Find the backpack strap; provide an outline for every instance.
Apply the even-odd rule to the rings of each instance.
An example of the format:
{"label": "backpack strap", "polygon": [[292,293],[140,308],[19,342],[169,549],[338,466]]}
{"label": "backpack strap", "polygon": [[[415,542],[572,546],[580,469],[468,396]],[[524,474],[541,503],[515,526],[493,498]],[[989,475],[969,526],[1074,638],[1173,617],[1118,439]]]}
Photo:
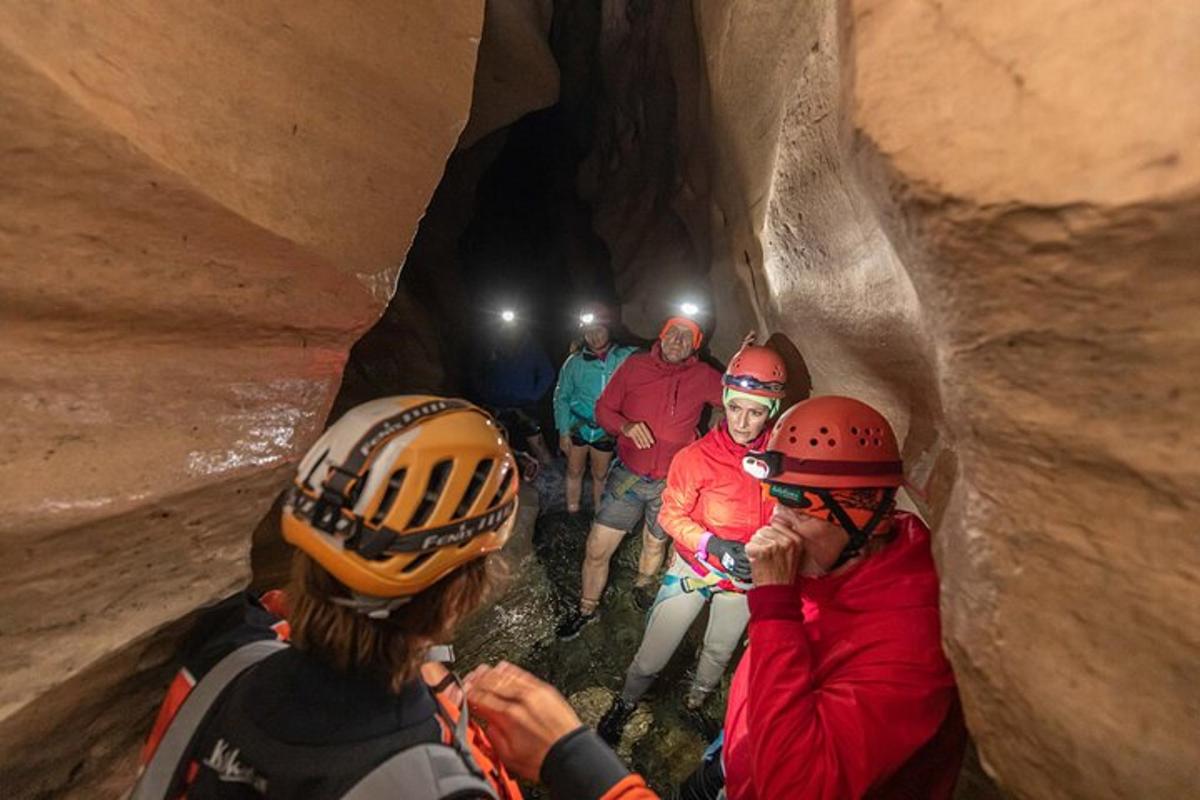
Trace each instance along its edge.
{"label": "backpack strap", "polygon": [[227,655],[210,670],[191,691],[168,727],[152,758],[130,794],[128,800],[165,800],[194,737],[212,707],[225,689],[247,669],[289,645],[275,640],[260,640],[242,646]]}
{"label": "backpack strap", "polygon": [[342,796],[342,800],[391,800],[401,797],[411,800],[497,800],[498,796],[490,783],[470,769],[456,748],[441,744],[425,743],[398,752],[369,773]]}

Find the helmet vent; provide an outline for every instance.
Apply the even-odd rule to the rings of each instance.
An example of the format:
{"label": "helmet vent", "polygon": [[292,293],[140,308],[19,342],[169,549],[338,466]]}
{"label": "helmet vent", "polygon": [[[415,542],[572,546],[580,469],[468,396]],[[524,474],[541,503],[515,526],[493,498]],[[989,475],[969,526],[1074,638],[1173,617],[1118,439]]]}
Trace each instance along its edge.
{"label": "helmet vent", "polygon": [[466,515],[468,511],[477,499],[490,473],[494,463],[494,459],[483,459],[477,464],[462,498],[454,512],[453,519],[458,519]]}
{"label": "helmet vent", "polygon": [[851,434],[856,436],[859,432],[857,427],[855,426],[851,426],[850,428],[850,432]]}
{"label": "helmet vent", "polygon": [[309,489],[314,491],[318,489],[317,485],[314,483],[313,478],[318,468],[324,464],[330,452],[328,448],[322,452],[318,458],[314,459],[312,467],[303,479],[303,484]]}
{"label": "helmet vent", "polygon": [[507,466],[505,475],[496,493],[488,505],[488,509],[492,509],[498,506],[512,484],[516,470]]}
{"label": "helmet vent", "polygon": [[811,446],[816,447],[819,443],[817,439],[813,438],[809,440],[810,447]]}
{"label": "helmet vent", "polygon": [[407,526],[410,529],[419,527],[425,524],[431,515],[441,496],[444,486],[452,468],[452,461],[448,459],[436,463],[430,473],[430,478],[425,493]]}
{"label": "helmet vent", "polygon": [[390,511],[398,495],[406,474],[407,469],[400,469],[391,475],[385,488],[384,494],[368,522],[372,527],[376,527],[383,521]]}
{"label": "helmet vent", "polygon": [[438,551],[430,551],[418,555],[400,570],[404,573],[413,573],[432,557]]}

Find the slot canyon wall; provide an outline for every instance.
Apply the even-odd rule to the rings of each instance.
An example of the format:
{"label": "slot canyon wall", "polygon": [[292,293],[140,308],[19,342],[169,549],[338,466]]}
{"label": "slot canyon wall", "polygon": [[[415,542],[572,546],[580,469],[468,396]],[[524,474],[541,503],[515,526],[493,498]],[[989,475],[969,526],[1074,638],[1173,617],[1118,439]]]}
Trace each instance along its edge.
{"label": "slot canyon wall", "polygon": [[[192,610],[245,584],[248,577],[248,535],[278,492],[290,465],[319,433],[340,380],[347,349],[384,309],[421,216],[469,114],[484,7],[482,0],[440,0],[414,3],[220,4],[114,2],[83,7],[40,2],[6,4],[0,11],[0,247],[4,377],[0,389],[5,429],[0,472],[0,780],[4,796],[117,796],[130,779],[128,752],[145,731],[165,678],[171,637]],[[101,785],[114,757],[126,766],[111,786]]]}
{"label": "slot canyon wall", "polygon": [[714,242],[714,286],[737,278],[766,328],[785,332],[807,359],[816,392],[856,394],[884,407],[905,435],[905,456],[921,505],[936,526],[946,645],[958,674],[968,721],[989,770],[1006,790],[1021,797],[1184,797],[1200,783],[1200,547],[1195,536],[1200,468],[1195,414],[1200,360],[1197,263],[1200,206],[1200,95],[1187,77],[1200,69],[1200,8],[1168,2],[970,4],[868,0],[835,4],[698,2],[695,19],[707,73],[713,218],[726,220]]}
{"label": "slot canyon wall", "polygon": [[[886,410],[904,441],[913,501],[936,527],[946,642],[984,765],[1006,791],[1021,797],[1185,796],[1200,780],[1200,545],[1196,538],[1200,438],[1194,418],[1200,361],[1196,268],[1200,226],[1200,92],[1183,77],[1200,71],[1200,9],[1177,3],[968,4],[890,0],[814,3],[695,0],[691,3],[606,2],[596,10],[567,2],[566,23],[597,52],[589,93],[596,139],[580,170],[579,194],[594,206],[593,227],[608,245],[627,324],[653,336],[667,299],[689,284],[708,287],[719,319],[713,351],[728,356],[748,323],[786,337],[802,354],[816,392],[856,394]],[[564,103],[581,82],[564,69]]]}

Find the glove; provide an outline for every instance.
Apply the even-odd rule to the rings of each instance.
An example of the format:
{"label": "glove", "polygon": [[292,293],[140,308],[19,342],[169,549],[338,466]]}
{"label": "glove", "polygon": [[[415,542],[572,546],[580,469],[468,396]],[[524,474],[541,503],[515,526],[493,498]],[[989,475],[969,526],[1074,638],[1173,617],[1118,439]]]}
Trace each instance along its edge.
{"label": "glove", "polygon": [[733,577],[741,581],[751,581],[751,567],[743,544],[738,542],[723,539],[715,535],[708,541],[706,549],[711,558],[720,565],[722,569]]}

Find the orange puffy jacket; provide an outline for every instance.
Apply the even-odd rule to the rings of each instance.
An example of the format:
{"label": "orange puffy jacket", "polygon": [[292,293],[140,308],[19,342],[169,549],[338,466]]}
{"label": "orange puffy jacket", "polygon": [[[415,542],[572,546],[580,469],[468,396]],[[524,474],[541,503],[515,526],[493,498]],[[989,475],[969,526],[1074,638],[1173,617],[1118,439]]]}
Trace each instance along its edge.
{"label": "orange puffy jacket", "polygon": [[[759,481],[744,472],[741,461],[749,449],[762,449],[769,433],[765,431],[750,445],[740,445],[731,438],[726,423],[722,422],[702,438],[679,451],[671,462],[658,522],[672,538],[678,553],[702,576],[721,569],[719,563],[710,559],[702,561],[697,557],[697,551],[706,532],[728,540],[745,543],[761,527],[768,523],[774,508],[774,501],[764,497]],[[722,579],[714,585],[725,591],[737,590],[730,581]]]}

